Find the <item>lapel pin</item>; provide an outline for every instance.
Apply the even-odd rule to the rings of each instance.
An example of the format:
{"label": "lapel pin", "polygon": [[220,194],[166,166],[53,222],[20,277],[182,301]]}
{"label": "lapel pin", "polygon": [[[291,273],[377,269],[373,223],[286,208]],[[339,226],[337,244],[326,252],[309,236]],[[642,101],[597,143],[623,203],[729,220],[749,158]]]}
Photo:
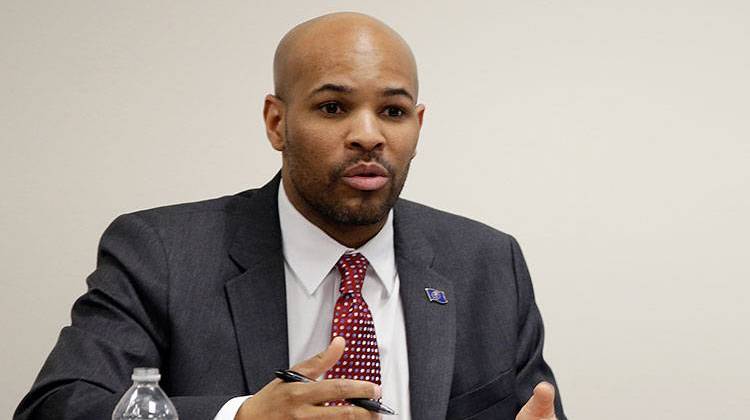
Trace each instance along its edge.
{"label": "lapel pin", "polygon": [[430,302],[436,302],[440,304],[447,304],[448,301],[445,292],[432,288],[424,288],[425,291]]}

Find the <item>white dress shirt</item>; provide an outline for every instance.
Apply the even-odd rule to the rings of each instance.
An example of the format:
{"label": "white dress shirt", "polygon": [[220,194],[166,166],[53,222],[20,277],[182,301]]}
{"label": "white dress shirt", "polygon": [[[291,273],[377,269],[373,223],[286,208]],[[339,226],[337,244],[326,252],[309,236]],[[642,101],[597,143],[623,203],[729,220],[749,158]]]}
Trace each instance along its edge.
{"label": "white dress shirt", "polygon": [[[282,182],[278,194],[278,205],[284,261],[287,308],[289,367],[311,357],[324,350],[330,341],[334,305],[339,296],[340,274],[334,265],[345,252],[359,252],[370,262],[362,289],[362,295],[372,313],[378,345],[381,367],[382,401],[396,411],[397,415],[389,418],[410,419],[408,363],[404,317],[399,291],[400,284],[395,260],[393,226],[393,210],[389,212],[387,221],[378,234],[358,249],[351,249],[337,242],[305,218],[289,201]],[[248,396],[232,398],[223,406],[214,420],[233,420],[239,408]]]}

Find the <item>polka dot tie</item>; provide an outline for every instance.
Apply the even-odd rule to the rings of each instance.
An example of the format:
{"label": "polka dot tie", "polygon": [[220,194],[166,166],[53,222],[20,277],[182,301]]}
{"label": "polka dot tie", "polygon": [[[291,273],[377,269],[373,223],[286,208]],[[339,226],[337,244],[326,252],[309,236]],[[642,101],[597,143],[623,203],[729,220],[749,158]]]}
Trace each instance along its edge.
{"label": "polka dot tie", "polygon": [[[346,343],[343,355],[336,364],[326,372],[325,379],[340,378],[370,381],[380,385],[380,362],[377,342],[373,320],[367,304],[362,297],[361,290],[369,262],[361,253],[343,254],[336,265],[341,275],[340,296],[336,302],[333,317],[331,338],[341,336],[345,338]],[[343,401],[333,401],[325,405],[341,405],[348,404]]]}

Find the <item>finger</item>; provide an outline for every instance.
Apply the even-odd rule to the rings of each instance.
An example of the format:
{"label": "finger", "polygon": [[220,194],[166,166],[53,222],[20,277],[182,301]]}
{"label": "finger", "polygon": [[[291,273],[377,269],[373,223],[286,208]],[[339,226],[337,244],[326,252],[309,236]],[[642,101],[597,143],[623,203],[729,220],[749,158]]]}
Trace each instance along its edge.
{"label": "finger", "polygon": [[383,418],[378,413],[372,412],[360,407],[354,406],[333,406],[329,407],[313,406],[308,406],[301,410],[301,418],[328,419],[340,419],[344,418],[349,419],[366,419],[370,420]]}
{"label": "finger", "polygon": [[377,399],[381,398],[381,390],[380,386],[372,382],[346,379],[329,379],[312,384],[306,384],[298,390],[294,390],[298,397],[304,401],[313,404],[318,404],[330,401],[352,398],[364,398]]}
{"label": "finger", "polygon": [[544,417],[555,416],[554,408],[555,390],[553,385],[547,382],[541,382],[534,388],[533,395],[527,404],[528,406],[528,412],[533,416]]}
{"label": "finger", "polygon": [[322,375],[340,359],[343,353],[345,345],[345,338],[338,336],[334,338],[326,349],[320,353],[292,367],[292,369],[309,377],[315,379]]}

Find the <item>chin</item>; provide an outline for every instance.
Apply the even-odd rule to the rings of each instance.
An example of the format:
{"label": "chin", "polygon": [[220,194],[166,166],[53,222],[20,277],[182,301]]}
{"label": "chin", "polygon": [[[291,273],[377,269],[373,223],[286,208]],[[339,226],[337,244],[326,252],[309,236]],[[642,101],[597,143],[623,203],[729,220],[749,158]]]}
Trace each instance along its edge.
{"label": "chin", "polygon": [[358,204],[329,207],[325,209],[320,209],[326,218],[337,224],[355,226],[364,226],[376,224],[380,222],[387,217],[390,207],[383,201],[378,200],[378,203],[365,203],[359,202]]}

